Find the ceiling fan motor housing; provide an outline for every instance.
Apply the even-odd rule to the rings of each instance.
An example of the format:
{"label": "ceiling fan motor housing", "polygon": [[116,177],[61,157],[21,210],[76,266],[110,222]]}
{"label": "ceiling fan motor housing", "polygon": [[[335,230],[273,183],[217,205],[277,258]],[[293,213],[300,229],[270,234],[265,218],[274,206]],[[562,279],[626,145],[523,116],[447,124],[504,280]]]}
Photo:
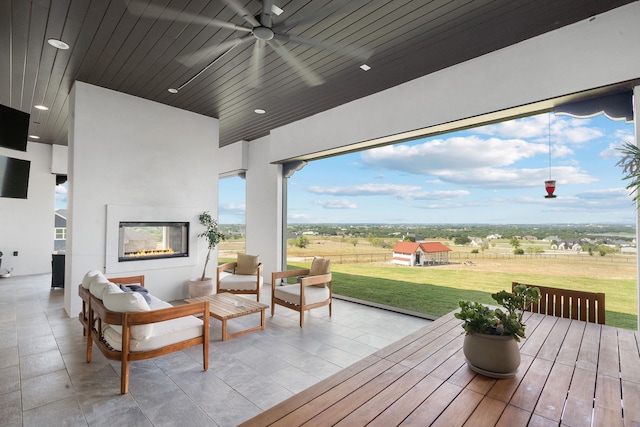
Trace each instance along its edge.
{"label": "ceiling fan motor housing", "polygon": [[263,40],[267,41],[273,39],[274,37],[274,33],[271,28],[263,26],[258,26],[260,27],[255,27],[252,29],[252,33],[255,38],[259,40]]}

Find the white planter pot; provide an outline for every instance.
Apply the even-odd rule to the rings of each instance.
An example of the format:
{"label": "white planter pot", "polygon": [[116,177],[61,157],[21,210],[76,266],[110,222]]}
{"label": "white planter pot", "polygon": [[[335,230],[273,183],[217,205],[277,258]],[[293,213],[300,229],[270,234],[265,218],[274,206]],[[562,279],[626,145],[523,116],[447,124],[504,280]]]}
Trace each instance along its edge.
{"label": "white planter pot", "polygon": [[189,279],[189,295],[192,297],[196,297],[205,296],[213,294],[213,282],[211,278],[205,277],[205,280],[200,280],[199,278],[195,279]]}
{"label": "white planter pot", "polygon": [[515,339],[511,336],[500,336],[471,333],[465,336],[464,340],[463,351],[469,367],[476,372],[486,376],[497,378],[506,378],[514,376],[517,372],[521,359],[518,345]]}

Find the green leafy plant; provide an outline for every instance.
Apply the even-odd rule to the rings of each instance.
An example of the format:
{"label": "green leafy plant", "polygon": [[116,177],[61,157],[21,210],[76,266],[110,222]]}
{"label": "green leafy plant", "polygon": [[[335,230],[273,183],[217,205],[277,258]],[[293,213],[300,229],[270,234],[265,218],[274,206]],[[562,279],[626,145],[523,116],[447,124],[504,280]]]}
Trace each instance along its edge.
{"label": "green leafy plant", "polygon": [[635,193],[634,200],[636,201],[640,201],[640,193],[637,191],[640,186],[640,147],[626,141],[619,150],[623,156],[615,165],[623,168],[623,180],[628,180],[630,181],[626,188],[626,189],[631,190],[631,194]]}
{"label": "green leafy plant", "polygon": [[539,302],[540,298],[540,292],[538,288],[521,285],[517,285],[512,292],[503,290],[490,296],[502,307],[494,309],[476,302],[464,301],[459,301],[460,312],[455,313],[455,317],[464,321],[462,327],[468,333],[477,333],[481,334],[511,336],[517,341],[525,337],[525,324],[521,321],[526,307]]}
{"label": "green leafy plant", "polygon": [[220,232],[217,220],[212,217],[207,210],[199,215],[199,223],[205,227],[205,231],[199,234],[198,237],[205,237],[207,241],[208,250],[201,279],[201,281],[205,281],[206,268],[210,258],[211,252],[221,240],[225,240],[224,234]]}

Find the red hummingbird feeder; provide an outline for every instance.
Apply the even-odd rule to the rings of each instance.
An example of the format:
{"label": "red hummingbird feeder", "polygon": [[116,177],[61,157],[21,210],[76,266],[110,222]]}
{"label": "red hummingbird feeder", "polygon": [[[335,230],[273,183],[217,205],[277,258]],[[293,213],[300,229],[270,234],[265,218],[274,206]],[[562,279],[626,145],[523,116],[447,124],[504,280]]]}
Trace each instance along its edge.
{"label": "red hummingbird feeder", "polygon": [[545,183],[545,188],[548,194],[543,197],[548,198],[556,198],[557,196],[553,194],[555,190],[556,185],[556,181],[554,180],[546,180]]}
{"label": "red hummingbird feeder", "polygon": [[548,156],[549,170],[549,179],[545,181],[545,187],[547,194],[543,197],[548,198],[554,198],[558,197],[554,194],[556,186],[556,180],[551,180],[551,124],[550,113],[548,117],[549,118],[548,133],[549,157]]}

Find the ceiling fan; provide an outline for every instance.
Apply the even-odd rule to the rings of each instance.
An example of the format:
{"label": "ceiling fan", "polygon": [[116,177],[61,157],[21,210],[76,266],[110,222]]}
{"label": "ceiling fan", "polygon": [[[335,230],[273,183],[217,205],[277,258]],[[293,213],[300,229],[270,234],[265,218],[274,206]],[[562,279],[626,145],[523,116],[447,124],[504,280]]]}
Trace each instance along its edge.
{"label": "ceiling fan", "polygon": [[348,13],[357,9],[372,0],[337,0],[305,16],[287,19],[278,23],[274,23],[274,17],[283,11],[275,6],[273,0],[263,0],[260,12],[255,16],[236,0],[221,0],[245,21],[245,25],[237,25],[232,23],[178,10],[145,3],[139,0],[126,1],[127,9],[133,14],[141,16],[151,16],[183,22],[223,28],[245,33],[240,37],[228,40],[216,46],[201,49],[194,54],[179,60],[185,65],[193,67],[207,59],[209,63],[195,75],[180,86],[169,91],[176,93],[194,80],[238,46],[253,42],[254,44],[249,66],[247,71],[249,87],[259,88],[262,84],[263,62],[267,45],[309,86],[317,86],[325,83],[321,77],[293,55],[284,43],[291,42],[345,55],[364,62],[371,56],[372,51],[364,48],[321,41],[287,33],[289,29],[297,25],[312,21],[317,21],[336,13]]}

